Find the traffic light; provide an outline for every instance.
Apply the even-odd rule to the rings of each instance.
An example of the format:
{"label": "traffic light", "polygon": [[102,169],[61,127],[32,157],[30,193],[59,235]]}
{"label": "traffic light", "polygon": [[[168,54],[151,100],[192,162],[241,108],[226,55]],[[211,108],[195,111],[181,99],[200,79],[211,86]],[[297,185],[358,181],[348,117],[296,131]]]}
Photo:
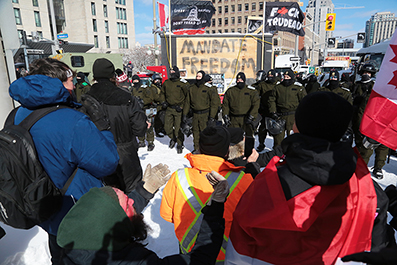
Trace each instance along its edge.
{"label": "traffic light", "polygon": [[325,21],[326,25],[325,30],[328,31],[333,31],[335,27],[335,20],[336,14],[334,13],[328,13],[326,16],[326,23]]}

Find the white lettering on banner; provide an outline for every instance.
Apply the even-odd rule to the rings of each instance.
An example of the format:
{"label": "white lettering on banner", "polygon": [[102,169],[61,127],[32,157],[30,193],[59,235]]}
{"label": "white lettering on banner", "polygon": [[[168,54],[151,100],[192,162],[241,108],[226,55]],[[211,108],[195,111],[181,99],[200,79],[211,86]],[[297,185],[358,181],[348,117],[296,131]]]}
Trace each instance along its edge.
{"label": "white lettering on banner", "polygon": [[277,25],[281,27],[281,26],[294,29],[299,30],[301,29],[302,25],[300,22],[293,19],[279,18],[275,17],[275,18],[268,19],[267,22],[268,26],[277,26]]}
{"label": "white lettering on banner", "polygon": [[278,9],[277,7],[273,8],[272,8],[271,12],[270,17],[274,17],[277,13]]}

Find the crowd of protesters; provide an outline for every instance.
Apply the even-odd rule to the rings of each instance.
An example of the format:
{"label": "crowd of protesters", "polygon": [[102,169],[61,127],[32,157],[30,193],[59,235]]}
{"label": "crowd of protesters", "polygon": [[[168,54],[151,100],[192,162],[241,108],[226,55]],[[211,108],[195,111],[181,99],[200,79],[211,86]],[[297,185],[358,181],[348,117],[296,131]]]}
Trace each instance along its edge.
{"label": "crowd of protesters", "polygon": [[[344,261],[360,261],[375,264],[396,264],[397,254],[393,228],[397,229],[395,220],[387,224],[387,212],[397,216],[397,188],[391,185],[384,191],[371,177],[381,179],[387,148],[360,134],[359,125],[373,85],[376,70],[365,64],[359,72],[361,80],[353,84],[345,74],[340,80],[338,71],[331,71],[325,85],[321,87],[313,76],[304,79],[289,69],[279,76],[273,69],[258,72],[256,83],[248,85],[244,72],[236,74],[236,85],[227,89],[222,104],[210,76],[203,71],[197,73],[195,81],[190,83],[179,76],[179,67],[170,68],[169,79],[163,81],[161,75],[153,75],[151,84],[142,84],[140,77],[127,69],[126,74],[107,59],[97,59],[93,66],[93,80],[91,85],[83,73],[74,73],[67,64],[48,58],[33,61],[28,75],[13,82],[9,90],[12,98],[20,103],[14,122],[18,124],[35,109],[48,105],[61,104],[69,106],[42,117],[30,130],[41,163],[55,185],[61,189],[73,172],[78,171],[64,196],[62,209],[40,225],[48,234],[52,264],[333,264]],[[141,212],[164,184],[159,215],[167,221],[173,223],[180,250],[179,254],[160,258],[143,244],[149,229]],[[161,161],[142,170],[137,150],[147,146],[148,151],[154,151],[154,137],[169,137],[169,148],[176,148],[178,154],[182,153],[185,138],[193,134],[194,150],[185,156],[191,164],[172,173]],[[257,150],[245,150],[245,139],[257,135],[259,142]],[[374,148],[376,156],[373,172],[369,172],[367,164]],[[274,147],[265,151],[265,139],[269,133],[274,139]]]}

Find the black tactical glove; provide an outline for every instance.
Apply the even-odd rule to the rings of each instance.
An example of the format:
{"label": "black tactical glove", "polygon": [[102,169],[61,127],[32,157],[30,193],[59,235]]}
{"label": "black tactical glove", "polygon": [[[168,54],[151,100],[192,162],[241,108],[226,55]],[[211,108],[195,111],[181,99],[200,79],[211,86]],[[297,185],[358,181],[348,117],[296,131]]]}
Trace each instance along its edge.
{"label": "black tactical glove", "polygon": [[223,118],[224,122],[226,127],[229,127],[231,125],[231,121],[229,116],[228,115],[224,115]]}
{"label": "black tactical glove", "polygon": [[346,256],[342,258],[343,263],[344,262],[353,261],[362,262],[374,265],[388,265],[397,264],[397,247],[392,247],[394,248],[384,248],[382,249],[378,252],[362,252],[349,255]]}
{"label": "black tactical glove", "polygon": [[274,112],[270,114],[270,117],[275,120],[276,120],[276,121],[280,119],[280,116],[275,112]]}
{"label": "black tactical glove", "polygon": [[175,109],[178,113],[182,112],[183,108],[182,110],[181,106],[177,105],[176,104]]}
{"label": "black tactical glove", "polygon": [[110,123],[101,105],[96,99],[91,96],[85,94],[81,96],[81,102],[83,106],[85,109],[85,113],[89,116],[91,120],[96,126],[100,131],[105,130],[110,130]]}
{"label": "black tactical glove", "polygon": [[252,115],[248,115],[248,116],[245,121],[246,124],[254,126],[254,117]]}
{"label": "black tactical glove", "polygon": [[164,110],[166,110],[168,106],[168,104],[166,101],[161,103],[163,111]]}
{"label": "black tactical glove", "polygon": [[207,122],[207,127],[212,127],[216,126],[216,120],[213,118],[211,116]]}

